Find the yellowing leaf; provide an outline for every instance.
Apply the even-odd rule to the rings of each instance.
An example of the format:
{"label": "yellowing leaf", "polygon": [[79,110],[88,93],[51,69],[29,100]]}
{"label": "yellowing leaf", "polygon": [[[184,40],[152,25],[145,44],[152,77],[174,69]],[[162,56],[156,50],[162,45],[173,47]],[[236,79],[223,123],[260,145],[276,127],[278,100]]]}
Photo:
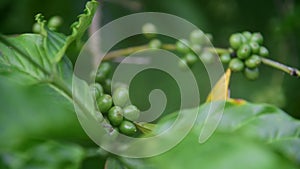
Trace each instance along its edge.
{"label": "yellowing leaf", "polygon": [[229,97],[228,94],[228,90],[230,79],[231,74],[231,70],[229,69],[227,69],[226,73],[223,75],[215,85],[208,96],[206,100],[206,102],[216,101],[220,101],[225,100]]}

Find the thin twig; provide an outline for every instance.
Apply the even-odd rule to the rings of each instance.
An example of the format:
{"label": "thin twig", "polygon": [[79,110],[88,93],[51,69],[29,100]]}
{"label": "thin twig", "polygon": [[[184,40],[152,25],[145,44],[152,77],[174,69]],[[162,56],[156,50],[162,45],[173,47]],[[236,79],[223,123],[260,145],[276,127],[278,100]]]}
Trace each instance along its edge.
{"label": "thin twig", "polygon": [[[121,49],[110,52],[104,57],[104,60],[110,60],[119,57],[123,56],[127,56],[133,53],[137,52],[141,50],[150,49],[148,45],[141,45],[143,46],[128,47],[130,48]],[[300,77],[300,71],[296,68],[291,67],[267,58],[262,58],[262,63],[269,66],[277,69],[287,73],[292,76],[299,77]],[[219,55],[223,54],[224,53],[228,53],[231,51],[228,49],[222,48],[206,47],[205,50],[216,53]],[[174,51],[172,50],[176,50],[176,46],[173,44],[165,44],[163,45],[162,45],[161,49],[169,50]]]}
{"label": "thin twig", "polygon": [[300,71],[298,69],[288,66],[287,66],[283,64],[270,59],[264,58],[262,58],[262,63],[271,67],[278,69],[291,75],[291,76],[300,77]]}

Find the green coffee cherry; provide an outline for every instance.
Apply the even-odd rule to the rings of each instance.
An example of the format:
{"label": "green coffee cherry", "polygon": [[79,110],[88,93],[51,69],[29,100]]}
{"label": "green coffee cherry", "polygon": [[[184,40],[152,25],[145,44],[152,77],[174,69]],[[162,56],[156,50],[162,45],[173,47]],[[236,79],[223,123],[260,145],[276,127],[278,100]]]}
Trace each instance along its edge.
{"label": "green coffee cherry", "polygon": [[137,132],[137,128],[136,128],[135,124],[134,124],[131,122],[125,120],[120,124],[119,128],[120,132],[126,135],[130,136],[136,133]]}
{"label": "green coffee cherry", "polygon": [[54,16],[50,18],[48,22],[48,25],[49,29],[54,30],[55,30],[62,25],[63,21],[61,17],[59,16]]}
{"label": "green coffee cherry", "polygon": [[208,33],[205,34],[204,42],[205,44],[209,44],[209,42],[212,42],[213,38],[212,34]]}
{"label": "green coffee cherry", "polygon": [[263,43],[263,36],[259,33],[253,33],[251,39],[250,40],[251,42],[255,42],[259,44],[260,45],[264,44]]}
{"label": "green coffee cherry", "polygon": [[128,105],[130,106],[126,106],[123,110],[123,113],[125,118],[132,121],[136,121],[138,119],[140,115],[140,111],[137,107],[133,105]]}
{"label": "green coffee cherry", "polygon": [[252,53],[257,54],[259,53],[260,47],[258,43],[256,42],[250,42],[249,45],[251,48]]}
{"label": "green coffee cherry", "polygon": [[268,57],[269,56],[269,52],[267,48],[263,46],[261,47],[260,47],[259,51],[259,55],[262,57]]}
{"label": "green coffee cherry", "polygon": [[245,44],[243,45],[238,49],[237,54],[238,58],[240,59],[244,59],[248,58],[251,54],[251,47],[249,45]]}
{"label": "green coffee cherry", "polygon": [[121,87],[119,88],[118,88],[114,91],[112,96],[114,104],[117,106],[123,107],[127,105],[125,104],[128,104],[129,100],[129,92],[127,88]]}
{"label": "green coffee cherry", "polygon": [[190,37],[190,42],[193,44],[202,44],[205,40],[204,33],[200,30],[195,30],[191,32]]}
{"label": "green coffee cherry", "polygon": [[230,45],[233,49],[237,50],[242,44],[243,43],[242,40],[241,34],[235,33],[237,34],[232,34],[229,39]]}
{"label": "green coffee cherry", "polygon": [[202,51],[202,46],[197,44],[193,44],[191,47],[191,48],[193,51],[194,52],[197,54],[200,54]]}
{"label": "green coffee cherry", "polygon": [[121,107],[117,106],[113,106],[108,112],[108,116],[107,116],[109,120],[112,125],[116,126],[120,125],[123,120],[123,109]]}
{"label": "green coffee cherry", "polygon": [[106,93],[111,93],[111,83],[112,83],[111,79],[105,79],[103,83],[103,88]]}
{"label": "green coffee cherry", "polygon": [[244,68],[244,64],[240,59],[236,58],[235,58],[231,60],[229,64],[229,68],[234,72],[238,72],[243,70]]}
{"label": "green coffee cherry", "polygon": [[229,63],[231,59],[230,53],[223,53],[220,57],[221,62],[225,64]]}
{"label": "green coffee cherry", "polygon": [[93,97],[97,98],[96,99],[100,97],[103,93],[103,87],[98,83],[94,83],[90,85],[90,92],[92,93]]}
{"label": "green coffee cherry", "polygon": [[34,23],[33,28],[32,26],[32,31],[35,33],[40,33],[41,31],[41,27],[39,23]]}
{"label": "green coffee cherry", "polygon": [[114,91],[118,88],[127,88],[128,90],[128,85],[124,83],[120,82],[117,82],[113,84],[112,89]]}
{"label": "green coffee cherry", "polygon": [[241,34],[248,40],[250,40],[252,36],[252,35],[249,31],[245,31]]}
{"label": "green coffee cherry", "polygon": [[96,76],[95,81],[99,83],[103,83],[105,80],[107,76],[105,73],[101,72],[97,72]]}
{"label": "green coffee cherry", "polygon": [[210,52],[205,51],[205,53],[204,51],[200,57],[201,61],[204,63],[210,64],[214,62],[215,60],[215,55],[214,55]]}
{"label": "green coffee cherry", "polygon": [[111,108],[113,101],[112,102],[112,97],[110,95],[104,94],[97,99],[97,104],[99,109],[101,113],[105,113]]}
{"label": "green coffee cherry", "polygon": [[246,77],[247,78],[250,80],[254,80],[258,78],[259,76],[259,72],[258,68],[251,69],[249,68],[245,68],[244,73],[244,74]]}
{"label": "green coffee cherry", "polygon": [[189,69],[187,61],[184,57],[183,59],[180,59],[178,63],[178,67],[182,70],[185,71]]}
{"label": "green coffee cherry", "polygon": [[100,71],[106,74],[109,74],[111,70],[111,66],[110,63],[106,62],[102,62],[104,63],[101,63],[98,69],[98,71]]}
{"label": "green coffee cherry", "polygon": [[104,81],[110,72],[111,70],[111,66],[108,62],[105,62],[101,63],[97,71],[96,76],[96,81],[100,83],[104,82]]}
{"label": "green coffee cherry", "polygon": [[188,53],[190,49],[189,48],[190,45],[188,40],[184,39],[181,39],[177,41],[176,44],[176,49],[178,52],[187,53]]}
{"label": "green coffee cherry", "polygon": [[244,44],[248,42],[248,40],[244,35],[240,33],[240,34],[242,41],[243,45]]}
{"label": "green coffee cherry", "polygon": [[258,66],[261,62],[261,60],[260,56],[256,55],[252,55],[252,56],[248,58],[245,62],[245,65],[249,68],[254,68]]}
{"label": "green coffee cherry", "polygon": [[149,48],[154,49],[159,49],[162,45],[161,41],[157,39],[154,39],[150,41],[149,44]]}
{"label": "green coffee cherry", "polygon": [[191,53],[189,53],[185,55],[185,60],[186,60],[188,65],[192,65],[196,63],[198,59],[197,56]]}
{"label": "green coffee cherry", "polygon": [[150,38],[155,37],[155,36],[157,32],[156,26],[154,24],[150,23],[145,23],[142,27],[142,33],[148,38]]}

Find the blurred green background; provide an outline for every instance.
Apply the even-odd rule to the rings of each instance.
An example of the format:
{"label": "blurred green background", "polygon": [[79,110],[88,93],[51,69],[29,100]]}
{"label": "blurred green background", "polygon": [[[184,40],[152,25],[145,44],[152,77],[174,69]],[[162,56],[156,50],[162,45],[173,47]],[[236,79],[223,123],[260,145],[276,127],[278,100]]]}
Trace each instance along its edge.
{"label": "blurred green background", "polygon": [[[170,1],[154,0],[149,1],[143,0],[108,0],[101,2],[102,14],[102,25],[115,19],[132,13],[148,11],[163,12],[173,14],[183,18],[193,23],[204,31],[212,34],[214,38],[213,45],[220,47],[228,47],[228,38],[233,32],[249,31],[253,32],[258,31],[262,33],[265,38],[265,45],[269,48],[270,54],[273,59],[292,66],[300,68],[300,1],[292,0],[254,0],[250,1],[242,0],[174,0]],[[25,80],[12,80],[7,76],[1,75],[0,80],[0,123],[1,153],[10,148],[20,149],[24,146],[19,144],[23,139],[30,138],[34,140],[24,145],[33,145],[38,142],[51,138],[71,142],[77,142],[87,147],[94,146],[79,125],[71,104],[61,104],[62,97],[54,94],[48,87],[38,85],[31,87],[24,86]],[[237,73],[232,76],[231,87],[231,96],[235,98],[242,98],[254,102],[275,104],[296,118],[300,118],[300,89],[300,80],[269,67],[261,66],[261,77],[255,81],[249,81],[241,74]],[[18,34],[31,32],[35,14],[40,13],[44,14],[46,19],[58,14],[64,21],[60,31],[66,34],[70,33],[69,25],[75,21],[78,14],[82,12],[86,1],[70,0],[41,0],[0,0],[0,32],[4,34]],[[138,76],[135,80],[139,81],[130,88],[133,94],[133,101],[142,109],[149,107],[148,103],[140,100],[147,100],[150,88],[159,87],[166,91],[168,98],[167,112],[171,112],[176,110],[180,101],[178,92],[174,92],[177,86],[173,84],[172,80],[156,71],[147,71],[144,75]],[[207,86],[207,77],[197,77],[198,84]],[[194,72],[203,69],[200,64],[193,67]],[[151,87],[153,81],[157,82],[163,79],[169,79],[169,81],[162,81]],[[202,96],[209,92],[209,88],[204,87]],[[71,56],[72,61],[77,56]],[[141,39],[141,43],[146,41]],[[87,166],[92,165],[87,162]]]}

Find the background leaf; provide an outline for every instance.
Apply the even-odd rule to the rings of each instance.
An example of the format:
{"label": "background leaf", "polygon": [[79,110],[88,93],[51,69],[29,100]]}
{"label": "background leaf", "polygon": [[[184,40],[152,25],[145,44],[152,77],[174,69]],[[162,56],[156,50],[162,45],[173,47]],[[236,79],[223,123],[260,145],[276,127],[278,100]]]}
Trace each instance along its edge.
{"label": "background leaf", "polygon": [[106,161],[105,165],[105,169],[125,169],[120,162],[120,161],[115,158],[111,157],[109,157]]}
{"label": "background leaf", "polygon": [[67,169],[77,169],[80,167],[81,163],[85,156],[85,150],[79,146],[73,144],[67,143],[61,143],[50,141],[42,143],[40,143],[32,146],[24,150],[16,152],[4,153],[0,154],[0,157],[3,165],[13,169],[56,169],[60,168]]}
{"label": "background leaf", "polygon": [[[198,139],[198,135],[206,116],[206,109],[209,108],[209,103],[201,106],[196,125],[184,140],[171,150],[161,155],[149,159],[150,164],[155,164],[157,168],[171,169],[188,168],[192,169],[197,168],[209,169],[226,168],[237,169],[241,168],[250,169],[258,169],[262,168],[267,169],[296,168],[292,161],[296,162],[299,158],[299,135],[300,123],[279,109],[269,105],[252,104],[244,101],[237,101],[233,102],[228,102],[224,111],[223,117],[215,133],[204,144],[199,144]],[[166,127],[165,125],[171,125],[176,116],[168,115],[172,118],[166,117],[167,120],[162,120],[161,127]],[[208,125],[215,125],[213,124],[205,124]]]}

